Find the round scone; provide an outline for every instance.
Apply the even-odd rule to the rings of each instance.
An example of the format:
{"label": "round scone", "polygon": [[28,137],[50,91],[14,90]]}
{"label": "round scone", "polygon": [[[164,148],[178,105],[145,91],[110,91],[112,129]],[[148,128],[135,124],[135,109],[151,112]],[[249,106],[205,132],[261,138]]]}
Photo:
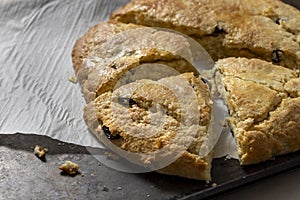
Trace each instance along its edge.
{"label": "round scone", "polygon": [[[143,63],[159,63],[167,65],[175,69],[180,73],[187,72],[191,72],[198,73],[192,65],[193,63],[193,54],[189,40],[183,35],[168,31],[159,29],[111,21],[103,22],[90,29],[83,37],[78,40],[74,47],[73,54],[72,54],[75,71],[82,86],[84,95],[87,102],[91,101],[104,92],[113,89],[115,84],[125,72]],[[168,77],[170,74],[166,74]]]}
{"label": "round scone", "polygon": [[210,147],[208,128],[210,123],[212,102],[210,98],[208,86],[197,76],[192,73],[184,73],[184,74],[162,78],[156,81],[148,79],[137,80],[128,84],[122,85],[113,91],[107,91],[101,94],[92,102],[87,105],[84,111],[84,117],[87,124],[94,134],[109,148],[123,157],[134,163],[162,173],[203,180],[211,180],[210,172],[212,157],[212,147]]}
{"label": "round scone", "polygon": [[186,34],[192,37],[196,40],[207,50],[214,60],[226,57],[237,57],[258,58],[278,64],[291,69],[295,68],[300,69],[300,11],[293,7],[278,0],[220,0],[216,1],[210,0],[194,0],[190,1],[180,0],[132,0],[132,1],[112,14],[111,19],[126,23],[133,23],[148,26],[170,28]]}
{"label": "round scone", "polygon": [[218,86],[219,91],[227,103],[231,115],[229,122],[232,128],[236,141],[241,164],[251,164],[256,163],[270,159],[275,156],[300,150],[300,78],[297,72],[268,62],[256,59],[236,58],[229,58],[220,60],[216,63]]}

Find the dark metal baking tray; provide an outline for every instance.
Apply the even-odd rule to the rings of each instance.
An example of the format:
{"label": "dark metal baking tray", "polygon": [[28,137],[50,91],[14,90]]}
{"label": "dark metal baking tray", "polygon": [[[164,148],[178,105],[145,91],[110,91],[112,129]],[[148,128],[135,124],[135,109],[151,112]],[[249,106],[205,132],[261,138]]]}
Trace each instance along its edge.
{"label": "dark metal baking tray", "polygon": [[[240,166],[238,160],[227,160],[224,158],[214,159],[212,171],[213,182],[207,184],[206,182],[159,174],[154,172],[141,174],[133,174],[125,173],[110,169],[95,159],[85,147],[79,146],[58,141],[45,136],[23,134],[5,135],[0,135],[0,199],[111,199],[115,200],[122,199],[174,199],[205,199],[229,190],[234,189],[264,178],[296,167],[300,165],[300,152],[277,157],[273,160],[258,164],[244,167]],[[59,166],[67,160],[70,160],[79,164],[81,174],[73,177],[70,177],[60,173]],[[47,147],[49,151],[45,160],[39,160],[33,153],[33,148],[37,144]],[[213,183],[217,183],[217,187],[212,187]]]}

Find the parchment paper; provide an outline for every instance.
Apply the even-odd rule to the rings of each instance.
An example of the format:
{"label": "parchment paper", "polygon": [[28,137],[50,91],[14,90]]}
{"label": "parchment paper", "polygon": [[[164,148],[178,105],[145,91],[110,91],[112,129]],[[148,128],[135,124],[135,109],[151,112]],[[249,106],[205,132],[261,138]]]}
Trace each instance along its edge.
{"label": "parchment paper", "polygon": [[[76,40],[86,32],[88,28],[99,22],[107,19],[113,10],[127,3],[130,0],[0,0],[0,104],[0,134],[28,133],[32,134],[46,135],[64,142],[94,147],[103,147],[98,141],[88,130],[83,120],[83,108],[85,104],[79,84],[75,84],[69,81],[70,77],[74,76],[71,59],[71,51]],[[234,142],[229,133],[221,137],[226,141],[221,143],[216,150],[216,157],[231,154],[227,151]]]}

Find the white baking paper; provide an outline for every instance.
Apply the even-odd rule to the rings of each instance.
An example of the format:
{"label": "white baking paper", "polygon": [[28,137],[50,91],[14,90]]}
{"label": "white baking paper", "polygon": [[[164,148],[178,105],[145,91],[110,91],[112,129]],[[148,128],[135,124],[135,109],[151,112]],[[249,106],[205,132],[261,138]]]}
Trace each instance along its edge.
{"label": "white baking paper", "polygon": [[[76,40],[86,32],[88,28],[99,22],[107,19],[113,10],[129,2],[129,0],[0,0],[0,98],[0,134],[26,133],[46,135],[64,142],[94,147],[103,147],[98,141],[88,130],[83,120],[83,108],[85,104],[79,84],[75,84],[69,81],[70,77],[74,76],[71,59],[71,51]],[[219,156],[230,154],[223,148],[217,152],[223,152]],[[221,142],[221,146],[228,143]],[[227,141],[232,141],[232,136]]]}
{"label": "white baking paper", "polygon": [[82,113],[84,102],[79,85],[71,83],[68,78],[75,75],[72,68],[71,55],[72,48],[75,42],[80,36],[86,32],[88,28],[100,21],[106,20],[110,13],[114,10],[127,2],[126,0],[14,0],[0,0],[0,61],[1,65],[0,70],[0,131],[2,134],[21,133],[31,133],[45,135],[67,142],[84,145],[95,146],[101,146],[87,129],[83,121]]}

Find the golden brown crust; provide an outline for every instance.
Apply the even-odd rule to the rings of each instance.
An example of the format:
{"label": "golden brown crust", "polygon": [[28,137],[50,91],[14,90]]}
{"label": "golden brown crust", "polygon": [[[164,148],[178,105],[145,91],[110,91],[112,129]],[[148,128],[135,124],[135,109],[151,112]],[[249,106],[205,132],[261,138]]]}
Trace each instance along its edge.
{"label": "golden brown crust", "polygon": [[182,32],[196,39],[210,54],[216,60],[220,58],[233,56],[237,57],[260,58],[292,69],[296,68],[300,69],[300,11],[278,0],[265,0],[261,1],[251,0],[221,0],[217,1],[205,0],[193,0],[189,1],[181,0],[132,0],[130,3],[116,11],[111,18],[122,22],[139,24],[149,26],[153,26],[169,28]]}
{"label": "golden brown crust", "polygon": [[93,27],[75,44],[72,57],[73,57],[74,68],[77,74],[79,83],[81,84],[84,96],[87,102],[94,100],[97,96],[106,91],[113,89],[116,83],[125,72],[144,63],[159,63],[175,69],[180,73],[187,72],[191,72],[198,73],[190,63],[192,60],[189,41],[183,36],[172,32],[130,24],[124,24],[119,22],[107,21],[99,24]]}
{"label": "golden brown crust", "polygon": [[300,87],[297,87],[299,83],[299,76],[295,71],[273,65],[264,61],[256,59],[236,58],[227,58],[217,62],[216,66],[218,71],[217,76],[223,86],[219,88],[229,108],[231,116],[229,121],[234,133],[237,143],[241,164],[252,164],[267,160],[274,156],[288,153],[296,151],[300,149],[300,97],[299,95]]}
{"label": "golden brown crust", "polygon": [[157,171],[160,173],[179,176],[189,178],[195,179],[206,180],[208,181],[211,180],[210,172],[212,159],[210,158],[203,159],[201,158],[197,155],[186,151],[183,154],[180,158],[168,166]]}
{"label": "golden brown crust", "polygon": [[[85,67],[78,71],[78,75],[87,104],[88,103],[93,100],[99,95],[105,92],[113,90],[117,83],[120,83],[121,79],[125,79],[124,74],[131,70],[133,70],[144,64],[149,63],[154,63],[159,64],[172,68],[177,71],[177,73],[189,72],[193,72],[197,73],[194,67],[187,61],[183,58],[179,56],[166,51],[160,50],[153,48],[143,49],[137,51],[137,54],[131,54],[133,55],[117,58],[111,63],[107,66],[103,65],[97,68]],[[158,72],[155,73],[155,69],[151,70],[151,64],[145,72],[146,73],[152,72],[152,77],[159,76],[163,76],[165,72],[163,68]],[[105,71],[105,73],[101,73],[101,71]],[[165,76],[169,76],[166,73]]]}
{"label": "golden brown crust", "polygon": [[289,94],[292,97],[298,97],[300,96],[300,92],[299,87],[300,89],[300,78],[295,78],[297,79],[292,79],[287,82],[284,87],[285,87],[285,89]]}
{"label": "golden brown crust", "polygon": [[125,30],[138,28],[139,26],[138,25],[130,24],[124,24],[116,22],[112,21],[106,22],[102,22],[90,28],[87,32],[87,33],[77,40],[73,48],[72,55],[73,67],[75,71],[76,75],[83,64],[84,59],[87,58],[88,54],[95,49],[102,43],[106,41],[113,34],[115,34]]}
{"label": "golden brown crust", "polygon": [[[207,86],[199,77],[195,77],[193,73],[188,73],[177,76],[185,80],[196,95],[196,102],[191,104],[190,100],[182,104],[169,88],[160,87],[167,82],[171,87],[180,87],[178,82],[183,82],[175,78],[178,74],[188,72],[198,73],[191,64],[190,45],[183,36],[170,32],[112,21],[107,21],[93,27],[75,44],[72,56],[74,67],[88,104],[85,109],[84,116],[87,125],[105,145],[113,150],[117,147],[139,155],[121,155],[138,164],[147,165],[160,157],[165,159],[172,154],[171,159],[179,152],[183,154],[168,167],[158,170],[162,173],[175,175],[204,180],[210,180],[210,172],[212,157],[211,149],[207,132],[210,121],[211,105],[210,95]],[[154,98],[167,111],[168,115],[162,129],[155,135],[148,139],[131,136],[130,131],[135,124],[138,129],[133,133],[142,134],[150,134],[150,131],[140,131],[142,127],[147,125],[155,129],[156,125],[151,125],[151,107],[148,100]],[[140,84],[129,101],[135,102],[129,109],[132,123],[126,123],[126,116],[120,106],[126,99],[117,100],[119,107],[115,105],[112,98],[116,91],[120,91],[124,89],[126,94],[132,90],[134,84]],[[192,122],[197,124],[187,125],[180,108],[185,105],[199,114],[191,116]],[[168,147],[166,151],[154,158],[147,154]],[[180,133],[185,135],[176,134],[181,124],[185,127]],[[208,153],[203,158],[199,156],[200,151]],[[193,135],[189,135],[196,127],[198,131]],[[188,93],[187,88],[180,88],[184,93]],[[115,139],[111,142],[107,141],[107,137]],[[113,118],[116,111],[118,118]],[[153,80],[142,80],[145,77]],[[132,38],[126,42],[123,38],[127,39]],[[160,83],[157,88],[156,81]],[[147,66],[141,70],[135,70]],[[180,96],[184,94],[181,91]]]}
{"label": "golden brown crust", "polygon": [[300,132],[299,134],[300,126],[300,97],[291,99],[291,98],[284,99],[277,109],[274,111],[270,112],[270,117],[260,124],[256,125],[252,128],[244,132],[240,132],[238,137],[240,149],[245,153],[241,156],[242,164],[250,164],[255,163],[269,159],[275,156],[289,153],[297,151],[300,149]]}
{"label": "golden brown crust", "polygon": [[[117,106],[114,102],[113,93],[109,91],[102,94],[93,102],[87,105],[85,109],[84,116],[86,122],[95,135],[106,145],[113,149],[112,144],[128,152],[138,153],[146,156],[126,158],[133,162],[141,165],[146,165],[159,158],[167,160],[169,154],[179,151],[183,154],[177,160],[167,167],[157,170],[161,173],[169,174],[191,178],[205,180],[210,180],[210,171],[212,156],[210,152],[203,159],[199,155],[201,149],[206,147],[208,136],[207,132],[211,113],[211,102],[208,87],[200,78],[196,77],[191,73],[187,73],[178,76],[179,80],[184,79],[187,81],[188,87],[193,88],[196,95],[196,101],[194,105],[191,99],[185,103],[180,101],[172,89],[168,88],[163,84],[175,85],[174,82],[178,81],[177,75],[155,81],[145,80],[140,80],[130,84],[122,86],[116,90],[117,94],[128,94],[130,90],[135,87],[133,83],[138,85],[128,101],[134,102],[128,109],[130,113],[130,119],[133,123],[128,123],[122,109],[124,109],[124,99],[117,98]],[[156,129],[156,124],[152,128],[151,119],[154,104],[151,102],[154,100],[165,109],[167,114],[163,126],[159,128],[158,132],[150,137],[147,134],[152,131],[139,131],[150,125],[151,129]],[[186,124],[181,108],[183,106],[185,111],[189,106],[194,112],[198,112],[199,116],[194,122],[192,117],[193,124]],[[104,127],[115,140],[108,141],[103,128]],[[163,151],[153,159],[151,154],[147,154],[158,151]],[[184,90],[188,93],[187,88],[179,88],[182,86],[175,86],[175,89]],[[190,135],[193,131],[196,126],[197,130],[196,135]],[[184,131],[180,131],[179,126],[183,126]],[[164,152],[163,148],[168,148],[168,151]],[[158,107],[154,114],[160,111]],[[180,146],[183,144],[188,144],[188,146]],[[113,117],[118,115],[118,119]]]}

